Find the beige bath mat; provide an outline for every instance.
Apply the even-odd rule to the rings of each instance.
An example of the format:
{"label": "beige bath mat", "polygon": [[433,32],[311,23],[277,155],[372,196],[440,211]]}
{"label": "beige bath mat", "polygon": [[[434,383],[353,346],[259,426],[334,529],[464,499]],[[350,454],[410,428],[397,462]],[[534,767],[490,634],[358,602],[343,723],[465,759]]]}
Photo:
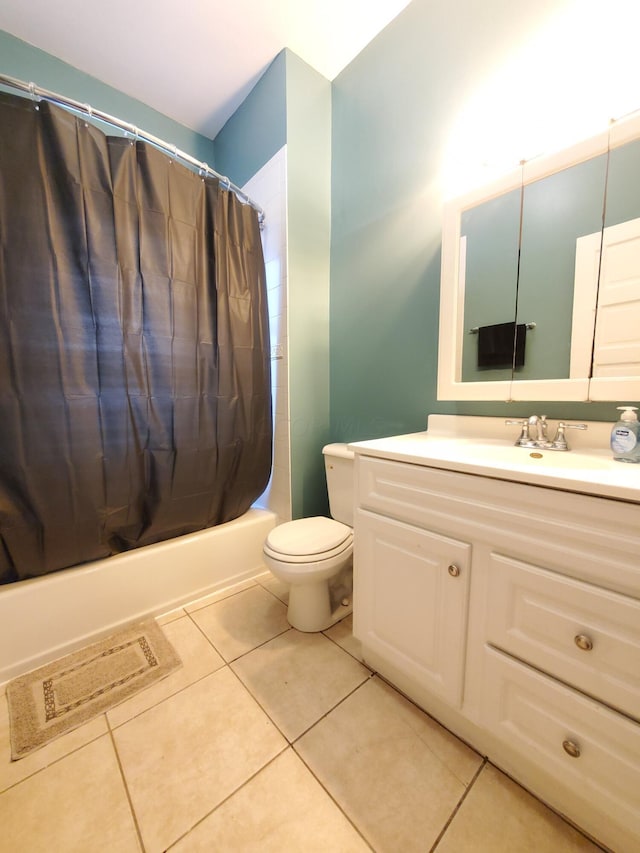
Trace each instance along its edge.
{"label": "beige bath mat", "polygon": [[110,637],[13,680],[7,685],[12,755],[12,761],[22,757],[98,715],[166,676],[181,665],[180,659],[155,620],[151,619],[125,629]]}

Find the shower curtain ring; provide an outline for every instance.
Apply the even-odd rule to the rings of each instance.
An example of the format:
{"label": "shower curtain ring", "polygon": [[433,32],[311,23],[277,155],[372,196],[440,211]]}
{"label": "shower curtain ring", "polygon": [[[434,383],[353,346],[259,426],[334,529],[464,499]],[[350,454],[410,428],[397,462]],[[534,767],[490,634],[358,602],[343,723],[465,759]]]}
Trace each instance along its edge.
{"label": "shower curtain ring", "polygon": [[36,92],[36,88],[35,83],[31,82],[29,84],[29,91],[34,104],[36,110],[40,109],[39,108],[40,97]]}

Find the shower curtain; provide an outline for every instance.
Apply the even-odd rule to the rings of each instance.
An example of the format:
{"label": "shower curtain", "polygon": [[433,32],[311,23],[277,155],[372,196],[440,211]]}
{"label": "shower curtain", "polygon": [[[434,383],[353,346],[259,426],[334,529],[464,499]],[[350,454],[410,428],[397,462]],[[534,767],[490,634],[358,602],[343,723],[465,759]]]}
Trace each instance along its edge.
{"label": "shower curtain", "polygon": [[263,491],[270,475],[272,438],[269,345],[264,266],[257,214],[212,178],[203,178],[148,144],[104,135],[98,128],[54,105],[0,93],[0,584],[29,578],[228,521],[241,515]]}

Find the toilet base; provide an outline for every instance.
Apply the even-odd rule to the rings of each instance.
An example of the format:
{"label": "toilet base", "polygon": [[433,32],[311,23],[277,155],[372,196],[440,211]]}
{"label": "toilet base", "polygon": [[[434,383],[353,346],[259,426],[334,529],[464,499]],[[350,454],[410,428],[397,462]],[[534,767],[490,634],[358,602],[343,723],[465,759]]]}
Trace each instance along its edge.
{"label": "toilet base", "polygon": [[332,610],[330,590],[327,581],[321,581],[316,583],[294,584],[290,585],[287,618],[290,625],[297,630],[307,633],[313,633],[325,630],[351,613],[353,608],[351,597],[348,604],[338,603]]}

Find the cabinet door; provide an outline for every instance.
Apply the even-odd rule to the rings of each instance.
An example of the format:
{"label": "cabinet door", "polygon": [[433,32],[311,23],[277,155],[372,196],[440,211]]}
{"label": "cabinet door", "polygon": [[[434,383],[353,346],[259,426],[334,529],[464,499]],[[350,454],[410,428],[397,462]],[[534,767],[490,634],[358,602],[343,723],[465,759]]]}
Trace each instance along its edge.
{"label": "cabinet door", "polygon": [[364,652],[368,649],[417,682],[454,705],[461,706],[466,642],[466,624],[469,588],[471,545],[358,509],[356,513],[354,559],[354,632],[363,644]]}

